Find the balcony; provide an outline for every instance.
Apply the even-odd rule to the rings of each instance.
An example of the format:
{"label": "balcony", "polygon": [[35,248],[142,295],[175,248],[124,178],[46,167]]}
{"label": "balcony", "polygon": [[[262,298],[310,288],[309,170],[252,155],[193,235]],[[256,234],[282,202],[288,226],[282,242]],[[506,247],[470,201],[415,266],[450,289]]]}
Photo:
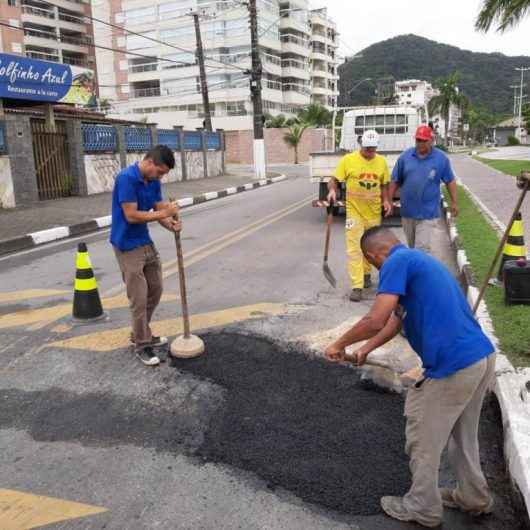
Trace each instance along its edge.
{"label": "balcony", "polygon": [[131,94],[131,98],[135,98],[156,97],[161,95],[160,87],[151,87],[149,88],[144,88],[134,89]]}
{"label": "balcony", "polygon": [[310,73],[309,64],[304,62],[292,59],[284,59],[282,62],[282,76],[285,77],[296,78],[306,80],[310,80]]}
{"label": "balcony", "polygon": [[33,22],[38,23],[42,23],[50,20],[55,20],[55,16],[53,11],[28,5],[23,5],[21,8],[22,17],[21,17],[23,21]]}
{"label": "balcony", "polygon": [[57,62],[61,62],[56,50],[54,49],[55,53],[38,51],[26,49],[26,57],[44,61]]}
{"label": "balcony", "polygon": [[283,16],[280,20],[280,30],[286,30],[293,29],[301,33],[310,34],[310,28],[308,22],[304,23],[300,20],[299,20],[292,16]]}
{"label": "balcony", "polygon": [[290,53],[304,57],[308,57],[310,53],[309,40],[298,37],[294,35],[289,34],[281,35],[282,51],[285,53]]}
{"label": "balcony", "polygon": [[326,96],[326,97],[332,95],[332,93],[330,89],[325,86],[321,86],[317,85],[318,86],[313,85],[311,93],[315,95]]}

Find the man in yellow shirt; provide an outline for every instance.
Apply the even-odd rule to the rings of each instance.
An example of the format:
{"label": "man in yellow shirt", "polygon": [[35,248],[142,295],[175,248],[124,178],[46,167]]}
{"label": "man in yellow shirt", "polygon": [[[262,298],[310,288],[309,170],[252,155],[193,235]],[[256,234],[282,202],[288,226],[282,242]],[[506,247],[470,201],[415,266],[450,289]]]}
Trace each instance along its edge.
{"label": "man in yellow shirt", "polygon": [[336,201],[338,182],[346,182],[346,221],[345,226],[348,261],[348,268],[351,284],[350,300],[356,302],[362,301],[362,289],[371,287],[371,266],[363,256],[360,246],[360,240],[366,229],[381,224],[381,212],[382,204],[386,215],[391,212],[391,204],[388,194],[390,176],[388,166],[384,157],[376,153],[380,135],[374,130],[368,130],[362,135],[360,150],[346,155],[340,160],[335,172],[335,177],[330,179],[328,186],[328,201]]}

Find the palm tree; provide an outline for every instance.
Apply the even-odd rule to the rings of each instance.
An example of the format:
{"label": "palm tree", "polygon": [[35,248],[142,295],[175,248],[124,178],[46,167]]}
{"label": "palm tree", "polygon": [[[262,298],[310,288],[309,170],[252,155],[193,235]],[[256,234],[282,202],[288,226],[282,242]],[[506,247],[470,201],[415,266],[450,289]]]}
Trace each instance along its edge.
{"label": "palm tree", "polygon": [[285,133],[283,138],[286,143],[294,148],[294,152],[295,158],[294,163],[298,165],[298,147],[303,135],[305,130],[309,127],[309,124],[303,123],[295,123],[290,126],[288,132]]}
{"label": "palm tree", "polygon": [[497,25],[497,31],[502,32],[517,25],[528,13],[530,9],[530,0],[483,0],[482,6],[475,22],[476,30],[488,32],[493,24]]}
{"label": "palm tree", "polygon": [[438,80],[437,87],[440,93],[432,98],[429,102],[429,115],[431,116],[438,113],[444,118],[445,126],[444,145],[448,146],[448,136],[449,118],[451,106],[455,105],[461,108],[467,107],[468,100],[464,95],[460,93],[457,85],[458,79],[458,72],[455,72],[444,79]]}
{"label": "palm tree", "polygon": [[332,119],[332,114],[327,108],[322,105],[318,103],[312,103],[304,108],[298,112],[298,120],[311,126],[316,127],[330,127]]}

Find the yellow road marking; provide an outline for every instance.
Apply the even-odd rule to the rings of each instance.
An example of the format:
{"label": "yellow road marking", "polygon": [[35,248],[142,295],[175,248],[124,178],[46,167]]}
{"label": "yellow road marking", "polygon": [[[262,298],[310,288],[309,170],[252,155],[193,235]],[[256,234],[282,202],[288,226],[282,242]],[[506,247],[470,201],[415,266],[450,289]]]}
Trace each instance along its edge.
{"label": "yellow road marking", "polygon": [[[189,266],[206,257],[222,249],[231,244],[240,240],[244,237],[253,233],[257,230],[266,226],[305,206],[313,197],[313,193],[303,199],[284,208],[270,214],[257,221],[251,223],[192,250],[184,254],[185,266]],[[174,259],[162,264],[163,274],[165,278],[177,272],[175,266],[178,260]],[[112,296],[125,290],[125,286],[121,284],[107,290],[104,294],[106,296]],[[202,256],[198,259],[191,259],[200,254]],[[166,270],[173,268],[170,272]]]}
{"label": "yellow road marking", "polygon": [[8,292],[0,292],[0,303],[12,302],[15,301],[20,301],[33,298],[44,297],[68,294],[68,291],[63,290],[43,289],[27,289],[29,290],[24,290]]}
{"label": "yellow road marking", "polygon": [[[263,228],[304,207],[313,197],[312,193],[303,199],[236,230],[216,239],[189,252],[184,255],[185,265],[190,266],[218,252]],[[53,322],[69,315],[72,309],[70,303],[47,308],[22,310],[11,314],[0,316],[0,329],[21,326],[27,326],[33,331],[40,329]],[[109,297],[102,300],[104,310],[127,307],[128,302],[124,292],[125,286],[120,284],[104,292],[104,296]],[[163,264],[163,277],[166,278],[178,272],[175,259]],[[165,295],[161,301],[174,300],[175,296]]]}
{"label": "yellow road marking", "polygon": [[[21,310],[13,313],[0,316],[0,329],[21,326],[27,326],[33,331],[40,329],[48,324],[67,316],[72,313],[72,302],[51,307]],[[102,304],[105,309],[115,309],[129,306],[125,293],[114,297],[103,299]],[[162,298],[163,302],[176,300],[177,296],[173,294],[165,294]]]}
{"label": "yellow road marking", "polygon": [[[288,310],[284,304],[262,303],[253,305],[232,308],[190,316],[190,326],[195,330],[224,326],[233,323],[251,319],[282,314]],[[85,335],[57,341],[45,345],[48,347],[88,350],[99,352],[107,352],[117,349],[127,347],[129,344],[130,326],[111,330],[106,330]],[[151,327],[156,335],[167,336],[173,336],[183,333],[181,317],[161,321],[153,322]]]}
{"label": "yellow road marking", "polygon": [[0,527],[4,530],[27,530],[62,521],[79,518],[106,512],[105,508],[49,497],[30,494],[12,490],[0,489]]}

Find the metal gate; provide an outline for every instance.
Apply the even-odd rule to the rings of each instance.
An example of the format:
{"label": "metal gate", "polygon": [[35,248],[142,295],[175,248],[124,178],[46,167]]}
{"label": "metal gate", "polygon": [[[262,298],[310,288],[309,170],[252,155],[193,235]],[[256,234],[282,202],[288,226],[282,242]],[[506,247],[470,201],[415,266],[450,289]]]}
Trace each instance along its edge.
{"label": "metal gate", "polygon": [[70,170],[68,146],[65,123],[61,121],[55,121],[55,132],[52,132],[43,120],[32,119],[31,124],[34,155],[39,199],[44,200],[72,196],[72,179]]}

